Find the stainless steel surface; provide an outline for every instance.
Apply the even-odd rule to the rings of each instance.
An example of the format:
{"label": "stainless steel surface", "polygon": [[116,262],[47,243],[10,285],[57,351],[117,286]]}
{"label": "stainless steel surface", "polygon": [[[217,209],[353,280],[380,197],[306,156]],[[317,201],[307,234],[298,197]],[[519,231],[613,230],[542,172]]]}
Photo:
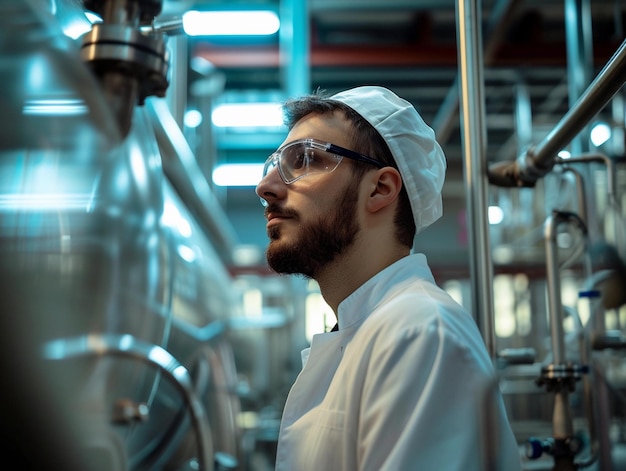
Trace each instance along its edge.
{"label": "stainless steel surface", "polygon": [[[2,398],[16,404],[14,413],[2,423],[2,437],[12,437],[3,446],[4,456],[20,460],[26,469],[66,469],[115,470],[175,468],[195,459],[203,469],[213,469],[212,449],[237,457],[236,374],[226,337],[235,302],[230,276],[210,240],[165,178],[154,124],[145,107],[132,106],[128,132],[122,137],[117,116],[73,42],[64,36],[41,2],[15,2],[0,5],[0,78],[9,99],[0,102],[7,125],[0,132],[0,296],[1,324],[0,359],[9,377],[16,378],[2,389]],[[53,361],[42,355],[47,345],[66,353],[76,345],[72,339],[100,339],[108,350],[145,355],[139,362],[110,355],[88,343],[85,353],[103,353],[84,357],[63,354]],[[137,420],[118,421],[119,404],[137,403]],[[23,453],[27,446],[35,447],[33,453]]]}
{"label": "stainless steel surface", "polygon": [[568,223],[578,225],[578,228],[586,238],[586,226],[581,221],[579,217],[574,214],[561,212],[555,210],[546,220],[544,227],[544,233],[546,249],[546,265],[548,314],[550,322],[552,349],[552,362],[557,365],[566,364],[564,340],[563,309],[562,304],[560,278],[561,264],[558,255],[558,246],[557,239],[559,226]]}
{"label": "stainless steel surface", "polygon": [[147,97],[152,96],[164,97],[168,86],[168,52],[165,45],[164,34],[173,32],[165,28],[158,30],[152,27],[156,16],[161,12],[162,0],[118,0],[92,1],[84,1],[86,7],[102,16],[102,22],[94,24],[90,30],[82,38],[81,56],[99,78],[103,93],[116,115],[121,134],[125,137],[130,130],[133,110],[136,105],[143,105]]}
{"label": "stainless steel surface", "polygon": [[[181,394],[188,409],[196,436],[196,443],[198,450],[198,465],[201,470],[213,471],[213,443],[203,404],[196,396],[194,389],[194,383],[188,371],[166,350],[156,345],[147,344],[138,340],[127,334],[121,335],[110,335],[90,335],[76,338],[56,339],[43,345],[43,357],[50,360],[70,360],[74,358],[116,356],[127,357],[156,368],[166,376],[167,380],[172,381],[177,390]],[[147,407],[145,412],[139,412],[137,418],[135,413],[124,422],[135,420],[149,421]]]}
{"label": "stainless steel surface", "polygon": [[554,400],[552,422],[552,437],[555,441],[549,452],[555,459],[555,471],[559,470],[563,471],[577,468],[574,464],[574,458],[579,451],[568,445],[574,442],[574,425],[570,402],[570,395],[575,389],[575,382],[580,379],[580,371],[577,364],[573,364],[566,359],[565,348],[564,316],[562,303],[560,279],[561,275],[561,267],[558,255],[557,233],[559,226],[566,223],[577,224],[580,231],[586,236],[586,227],[577,215],[555,211],[546,219],[544,230],[546,248],[547,278],[547,299],[552,351],[552,363],[542,369],[542,384],[546,385],[547,392],[553,394]]}
{"label": "stainless steel surface", "polygon": [[186,206],[192,213],[214,245],[221,259],[227,264],[232,263],[233,254],[238,238],[219,201],[209,185],[205,175],[200,168],[194,154],[180,129],[169,111],[165,102],[156,99],[146,103],[146,108],[155,129],[155,134],[163,160],[163,169],[173,187],[183,200]]}
{"label": "stainless steel surface", "polygon": [[[426,239],[424,247],[439,279],[453,279],[487,305],[499,280],[490,280],[490,241],[513,248],[511,262],[497,264],[498,278],[509,277],[516,288],[496,300],[513,297],[515,332],[495,338],[505,349],[500,379],[517,437],[587,433],[579,391],[559,396],[556,412],[552,395],[534,384],[552,349],[564,363],[576,358],[567,294],[588,282],[601,289],[608,279],[621,294],[625,278],[595,271],[590,278],[579,246],[546,245],[541,228],[548,210],[592,212],[601,219],[602,237],[621,254],[624,250],[624,171],[617,143],[611,155],[581,154],[566,162],[546,156],[547,177],[518,198],[512,186],[485,189],[486,161],[508,160],[537,140],[539,154],[552,153],[557,141],[577,135],[575,128],[588,126],[595,108],[623,85],[622,69],[623,41],[624,4],[611,0],[589,2],[594,30],[594,65],[578,63],[580,67],[604,67],[573,109],[567,101],[572,79],[566,66],[565,7],[559,0],[464,2],[484,12],[484,46],[475,13],[469,22],[455,16],[456,1],[372,1],[360,2],[315,0],[280,3],[293,12],[293,45],[276,37],[275,55],[262,48],[243,55],[241,46],[210,45],[197,38],[169,38],[175,58],[167,99],[148,97],[140,107],[138,76],[117,78],[105,86],[80,59],[81,43],[59,33],[74,20],[82,20],[83,1],[6,0],[0,4],[0,109],[4,115],[0,135],[0,361],[7,384],[0,389],[0,398],[7,406],[0,443],[3,459],[17,458],[24,468],[61,470],[192,469],[213,464],[196,439],[209,434],[219,465],[254,471],[271,468],[282,402],[298,370],[299,349],[306,347],[304,314],[310,287],[300,280],[273,277],[263,266],[239,267],[232,262],[243,231],[232,222],[263,214],[251,189],[248,204],[241,189],[216,192],[205,179],[230,144],[217,137],[196,148],[181,129],[185,105],[214,105],[233,89],[306,91],[306,83],[332,91],[367,82],[385,84],[415,102],[427,122],[438,124],[449,164],[444,218],[462,216],[467,203],[472,264],[487,264],[467,274],[463,240],[438,236],[464,231],[463,222],[436,227],[433,238],[445,240],[445,256],[455,258],[452,272]],[[624,430],[623,401],[624,382],[622,294],[600,311],[603,323],[613,322],[617,335],[604,337],[603,351],[590,351],[592,404],[598,411],[599,442],[591,451],[600,451],[599,471],[623,469]],[[134,61],[145,38],[179,32],[179,24],[166,15],[152,22],[161,2],[120,0],[107,3],[106,22],[124,25],[119,33],[99,35],[104,40],[124,39],[126,44],[94,55]],[[188,394],[146,356],[90,355],[51,360],[41,355],[47,345],[70,349],[77,338],[128,339],[128,345],[151,346],[184,370]],[[255,133],[238,136],[236,144],[265,156],[277,137]],[[510,227],[485,226],[486,206],[494,201],[515,218]],[[489,345],[502,313],[473,306]],[[462,20],[470,47],[463,51],[467,78],[460,75],[454,31]],[[215,60],[212,72],[199,84],[196,71],[187,68],[187,57]],[[623,90],[612,101],[612,126],[623,133]],[[221,2],[174,0],[163,2],[165,8],[217,7]],[[242,295],[262,296],[260,312],[243,311]],[[551,455],[535,462],[524,461],[524,469],[554,469]],[[463,130],[457,118],[460,85],[466,101]],[[196,424],[189,413],[189,396],[197,398]],[[562,296],[546,303],[547,283]],[[598,193],[591,205],[577,187]],[[579,167],[599,160],[590,177]],[[611,254],[609,267],[618,273],[619,257]],[[551,376],[564,375],[562,366],[549,369]],[[575,172],[576,186],[563,183]],[[581,24],[590,18],[579,11]],[[206,148],[214,155],[202,160]]]}
{"label": "stainless steel surface", "polygon": [[495,358],[496,345],[495,344],[493,295],[492,291],[493,277],[488,228],[486,180],[484,176],[486,169],[486,139],[484,101],[484,85],[482,51],[482,32],[480,28],[481,8],[476,0],[459,0],[457,9],[459,48],[459,70],[461,97],[462,137],[465,158],[465,184],[467,203],[467,219],[470,247],[470,265],[473,295],[471,312],[478,324],[491,358]]}

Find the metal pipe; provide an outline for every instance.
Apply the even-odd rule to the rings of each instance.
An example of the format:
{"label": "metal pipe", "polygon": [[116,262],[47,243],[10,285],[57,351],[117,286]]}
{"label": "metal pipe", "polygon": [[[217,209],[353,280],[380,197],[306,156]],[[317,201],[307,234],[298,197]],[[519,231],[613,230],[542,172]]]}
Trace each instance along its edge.
{"label": "metal pipe", "polygon": [[563,316],[561,300],[561,291],[559,275],[560,267],[558,261],[557,228],[561,223],[572,222],[576,223],[586,239],[587,235],[587,230],[586,226],[582,220],[577,214],[570,212],[554,210],[546,219],[544,226],[544,236],[546,255],[546,277],[548,293],[548,316],[550,321],[553,361],[556,366],[565,363],[564,331],[563,324]]}
{"label": "metal pipe", "polygon": [[621,88],[626,81],[626,40],[625,40],[575,104],[563,117],[543,141],[535,147],[528,150],[512,162],[499,162],[491,166],[488,171],[489,180],[492,184],[505,187],[519,187],[523,186],[532,187],[538,179],[551,171],[558,154],[611,99]]}
{"label": "metal pipe", "polygon": [[[588,215],[585,185],[583,175],[577,170],[569,166],[563,167],[563,173],[571,173],[574,179],[576,190],[577,203],[576,207],[577,213],[581,219],[586,224],[588,224]],[[579,259],[579,258],[588,248],[586,242],[585,244],[577,244],[575,250],[571,251],[567,258],[561,263],[561,268],[566,268]],[[591,265],[589,256],[585,257],[584,270],[585,277],[591,276]]]}
{"label": "metal pipe", "polygon": [[186,35],[181,36],[173,36],[168,39],[168,48],[171,50],[169,67],[170,73],[170,85],[166,94],[165,99],[178,126],[184,130],[184,115],[187,107],[188,89],[188,45],[189,41]]}
{"label": "metal pipe", "polygon": [[559,272],[557,238],[557,231],[558,225],[566,220],[563,214],[557,211],[553,211],[547,218],[544,224],[544,233],[546,256],[546,276],[548,295],[548,314],[550,326],[553,361],[554,364],[558,365],[563,363],[565,358],[563,316],[561,302],[561,290]]}
{"label": "metal pipe", "polygon": [[616,180],[615,165],[612,159],[604,154],[597,153],[591,153],[589,154],[584,154],[565,159],[556,157],[556,163],[563,165],[566,165],[574,163],[585,163],[596,162],[604,164],[607,170],[607,195],[609,200],[612,204],[616,203]]}
{"label": "metal pipe", "polygon": [[[616,190],[616,172],[614,160],[606,155],[599,153],[588,153],[566,159],[557,158],[555,163],[563,165],[567,169],[569,164],[580,163],[591,163],[596,162],[601,163],[606,167],[607,177],[607,199],[609,207],[618,209],[619,205]],[[620,240],[620,232],[621,226],[619,221],[614,219],[612,225],[612,235],[614,244],[618,244]],[[591,223],[588,219],[588,212],[586,209],[584,214],[580,214],[588,228]],[[583,195],[585,208],[588,205],[587,197]],[[581,207],[580,201],[578,206]]]}
{"label": "metal pipe", "polygon": [[565,337],[563,323],[563,312],[561,302],[561,289],[559,275],[557,232],[558,226],[562,223],[572,220],[580,223],[580,219],[573,213],[553,211],[544,223],[544,233],[547,265],[546,272],[548,295],[548,308],[553,360],[550,366],[547,381],[556,381],[548,390],[554,390],[553,416],[552,421],[555,448],[551,451],[554,456],[554,471],[568,471],[576,469],[573,462],[573,450],[569,448],[568,443],[573,434],[573,424],[568,397],[569,391],[567,383],[573,380],[566,364],[565,347]]}
{"label": "metal pipe", "polygon": [[168,87],[168,54],[162,34],[143,34],[141,24],[152,23],[161,10],[161,2],[157,0],[149,2],[141,2],[137,0],[109,0],[105,1],[85,0],[84,4],[86,8],[98,13],[102,16],[104,22],[94,24],[91,30],[83,36],[80,54],[84,62],[88,64],[101,83],[103,93],[117,117],[120,131],[124,138],[128,135],[132,126],[132,117],[136,105],[143,105],[146,98],[153,95],[163,97]]}
{"label": "metal pipe", "polygon": [[610,403],[611,391],[609,385],[609,379],[605,376],[601,366],[594,360],[591,365],[591,370],[593,375],[594,395],[595,400],[592,405],[594,409],[594,424],[597,431],[597,440],[598,466],[599,471],[614,471],[614,467],[611,450],[611,440],[609,434],[611,419],[611,410]]}
{"label": "metal pipe", "polygon": [[469,254],[472,291],[473,295],[471,311],[479,327],[491,358],[495,358],[495,330],[493,298],[491,288],[493,284],[493,271],[489,238],[487,212],[487,184],[485,168],[486,156],[486,141],[482,44],[480,1],[460,0],[457,3],[457,32],[459,56],[459,68],[461,99],[461,129],[464,157],[466,199],[467,203],[467,220],[470,244]]}
{"label": "metal pipe", "polygon": [[[569,106],[574,105],[592,79],[593,63],[593,45],[590,0],[565,0],[565,20],[568,86]],[[570,150],[574,155],[589,151],[589,130],[585,130],[573,138],[570,144]]]}
{"label": "metal pipe", "polygon": [[532,118],[532,107],[530,93],[527,85],[524,79],[519,77],[515,87],[515,93],[516,97],[515,104],[515,126],[518,145],[518,154],[522,153],[532,142],[532,131],[533,127]]}
{"label": "metal pipe", "polygon": [[309,15],[309,2],[305,0],[282,0],[280,4],[281,21],[283,21],[286,27],[280,27],[279,39],[282,88],[289,97],[299,96],[310,93],[311,89]]}
{"label": "metal pipe", "polygon": [[232,224],[228,219],[217,198],[199,166],[195,156],[164,100],[149,100],[145,107],[152,122],[161,154],[164,172],[170,182],[185,204],[214,245],[218,254],[226,265],[231,264],[238,237]]}
{"label": "metal pipe", "polygon": [[84,357],[100,357],[112,355],[126,357],[144,362],[148,365],[155,367],[164,374],[174,385],[183,398],[189,410],[197,441],[199,469],[209,471],[214,469],[212,436],[204,408],[194,392],[193,382],[187,369],[174,358],[170,353],[159,346],[146,343],[130,335],[122,335],[107,334],[103,335],[90,335],[74,338],[53,340],[43,345],[43,355],[46,360],[63,360]]}
{"label": "metal pipe", "polygon": [[[583,376],[583,397],[588,420],[590,442],[590,455],[586,460],[576,463],[581,467],[587,467],[597,461],[599,471],[608,471],[612,470],[611,459],[611,440],[609,435],[610,423],[610,410],[605,405],[611,403],[607,395],[606,380],[601,373],[600,366],[594,359],[592,352],[592,343],[596,330],[593,326],[596,322],[600,303],[600,292],[594,289],[579,293],[579,300],[587,300],[590,316],[587,325],[580,330],[579,343],[582,364],[589,366],[588,374]],[[599,331],[604,335],[604,328]]]}

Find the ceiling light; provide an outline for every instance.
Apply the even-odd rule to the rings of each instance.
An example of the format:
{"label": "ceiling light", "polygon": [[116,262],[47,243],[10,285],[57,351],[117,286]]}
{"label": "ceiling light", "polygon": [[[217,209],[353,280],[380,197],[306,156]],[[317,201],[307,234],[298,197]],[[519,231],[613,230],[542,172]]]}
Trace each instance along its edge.
{"label": "ceiling light", "polygon": [[283,117],[281,104],[277,103],[254,103],[229,103],[216,106],[212,113],[212,121],[215,126],[220,127],[279,127],[283,125]]}
{"label": "ceiling light", "polygon": [[41,99],[37,100],[30,100],[24,103],[23,113],[28,115],[51,116],[73,116],[87,114],[89,111],[86,104],[81,100],[77,99]]}
{"label": "ceiling light", "polygon": [[609,126],[605,123],[597,123],[592,129],[590,135],[591,141],[595,147],[599,147],[600,146],[610,139],[611,135],[611,130]]}
{"label": "ceiling light", "polygon": [[488,219],[490,224],[495,225],[499,224],[503,221],[504,215],[503,209],[498,206],[489,206],[488,209]]}
{"label": "ceiling light", "polygon": [[216,185],[225,187],[230,186],[256,186],[261,180],[263,176],[263,164],[223,164],[218,166],[213,170],[212,177],[213,181]]}
{"label": "ceiling light", "polygon": [[185,112],[184,117],[184,125],[190,128],[195,128],[199,126],[202,122],[203,118],[202,114],[199,110],[195,109],[190,109]]}
{"label": "ceiling light", "polygon": [[271,11],[190,11],[183,14],[183,25],[185,33],[191,36],[258,35],[271,35],[277,32],[280,26],[280,22],[276,13]]}

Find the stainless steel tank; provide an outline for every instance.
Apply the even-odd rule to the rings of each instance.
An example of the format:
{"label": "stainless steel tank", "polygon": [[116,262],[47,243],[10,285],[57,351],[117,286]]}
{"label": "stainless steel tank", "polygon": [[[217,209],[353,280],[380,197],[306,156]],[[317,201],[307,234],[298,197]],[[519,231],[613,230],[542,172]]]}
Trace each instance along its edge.
{"label": "stainless steel tank", "polygon": [[3,458],[20,464],[20,469],[213,469],[215,452],[237,455],[237,400],[233,392],[237,374],[225,334],[233,306],[228,273],[208,240],[162,174],[160,154],[149,117],[143,107],[135,107],[127,136],[120,129],[117,117],[101,93],[100,85],[79,57],[77,46],[63,35],[50,12],[40,8],[43,2],[4,1],[0,8],[0,110],[4,119],[0,131],[0,361],[6,380],[1,395],[7,411],[2,420]]}

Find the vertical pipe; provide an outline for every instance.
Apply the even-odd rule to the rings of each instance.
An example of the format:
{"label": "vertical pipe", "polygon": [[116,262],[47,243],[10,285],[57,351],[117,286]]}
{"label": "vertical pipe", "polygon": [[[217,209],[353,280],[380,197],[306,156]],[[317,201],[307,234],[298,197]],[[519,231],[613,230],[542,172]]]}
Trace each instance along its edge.
{"label": "vertical pipe", "polygon": [[[565,22],[569,104],[571,108],[577,103],[593,79],[594,66],[593,61],[593,46],[592,23],[590,0],[565,0]],[[577,155],[590,152],[590,127],[588,122],[573,139],[570,144],[571,155]],[[589,211],[586,222],[591,240],[600,235],[601,230],[598,216],[595,211]],[[580,170],[584,179],[593,185],[593,166],[587,166]],[[592,190],[586,194],[588,208],[596,208],[596,195]]]}
{"label": "vertical pipe", "polygon": [[279,35],[280,58],[282,77],[282,87],[288,96],[299,96],[310,93],[310,64],[309,17],[308,2],[304,0],[282,0],[280,13],[281,23]]}
{"label": "vertical pipe", "polygon": [[[517,143],[517,155],[521,155],[529,149],[533,143],[533,113],[531,96],[528,84],[523,74],[520,74],[515,85],[515,135]],[[533,203],[536,192],[531,189],[520,188],[515,195],[518,199],[517,204],[513,209],[529,208],[531,210],[525,210],[517,211],[515,220],[517,227],[527,227],[533,224],[534,218]]]}
{"label": "vertical pipe", "polygon": [[[593,69],[592,32],[590,6],[589,0],[565,0],[565,20],[568,80],[568,94],[570,107],[574,105],[591,82]],[[570,145],[573,154],[578,154],[589,151],[588,128],[584,128],[582,133],[573,139]]]}
{"label": "vertical pipe", "polygon": [[[556,372],[560,372],[559,367],[565,363],[565,355],[563,317],[561,302],[561,291],[559,273],[557,238],[557,230],[559,223],[563,221],[563,217],[558,212],[554,212],[545,220],[544,231],[547,267],[548,311],[550,323],[553,359],[552,363]],[[553,437],[560,443],[565,443],[573,434],[573,425],[569,403],[568,389],[564,383],[554,389],[553,418],[552,416]],[[554,454],[554,471],[574,471],[573,456],[569,453],[565,453],[557,447]]]}
{"label": "vertical pipe", "polygon": [[625,133],[626,125],[625,119],[626,117],[626,110],[624,92],[622,91],[616,94],[611,103],[612,123],[610,148],[613,155],[622,155],[626,154],[626,131]]}
{"label": "vertical pipe", "polygon": [[556,214],[551,214],[546,220],[544,226],[544,232],[547,268],[546,266],[548,298],[548,315],[550,322],[551,337],[553,358],[553,364],[559,365],[565,362],[565,357],[563,319],[561,301],[561,291],[559,273],[557,238],[557,229],[560,217]]}
{"label": "vertical pipe", "polygon": [[212,173],[216,166],[218,153],[216,139],[216,129],[211,120],[212,112],[214,108],[214,99],[224,92],[225,84],[225,74],[217,69],[208,61],[205,63],[198,61],[194,70],[202,74],[203,78],[196,80],[189,88],[190,94],[195,99],[197,107],[201,111],[203,118],[200,124],[195,130],[196,134],[195,152],[198,163],[212,191],[217,194],[219,190],[213,182]]}
{"label": "vertical pipe", "polygon": [[595,426],[598,433],[597,442],[598,440],[598,471],[612,471],[615,469],[613,463],[611,448],[612,444],[609,434],[612,413],[610,403],[611,391],[608,384],[608,380],[602,372],[602,367],[595,362],[591,364],[593,378],[597,380],[593,382],[595,402],[593,400],[594,413],[596,420]]}
{"label": "vertical pipe", "polygon": [[467,221],[469,232],[469,252],[471,281],[473,297],[472,302],[472,313],[483,335],[484,340],[491,357],[495,358],[495,330],[493,296],[492,298],[493,273],[489,240],[487,207],[486,141],[481,21],[480,1],[475,0],[457,0],[457,28],[460,88],[461,129],[464,159],[464,172],[467,208]]}
{"label": "vertical pipe", "polygon": [[518,144],[518,155],[521,155],[532,143],[532,131],[533,127],[532,118],[532,111],[530,95],[527,84],[524,79],[518,78],[515,88],[515,94],[516,98],[515,105],[515,127]]}
{"label": "vertical pipe", "polygon": [[188,39],[186,35],[168,36],[168,48],[170,52],[169,68],[170,70],[170,78],[169,89],[165,98],[172,115],[180,128],[183,129],[183,122],[185,110],[187,106],[187,95]]}

